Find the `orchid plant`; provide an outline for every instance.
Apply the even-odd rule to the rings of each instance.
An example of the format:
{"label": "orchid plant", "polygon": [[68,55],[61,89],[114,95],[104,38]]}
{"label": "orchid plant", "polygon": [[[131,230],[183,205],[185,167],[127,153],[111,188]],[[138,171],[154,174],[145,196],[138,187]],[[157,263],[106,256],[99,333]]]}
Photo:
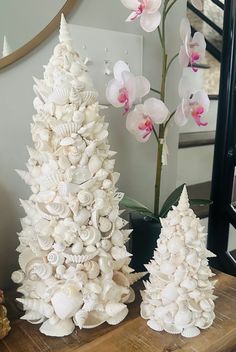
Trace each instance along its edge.
{"label": "orchid plant", "polygon": [[[159,219],[159,216],[164,216],[172,205],[177,202],[182,190],[183,185],[173,192],[163,206],[161,210],[159,208],[162,167],[167,164],[167,148],[166,144],[167,126],[173,118],[178,127],[186,124],[189,119],[193,119],[198,126],[207,126],[205,118],[209,108],[209,99],[207,93],[202,89],[197,91],[192,88],[190,80],[184,76],[180,79],[178,90],[180,99],[180,103],[174,111],[170,112],[166,104],[166,82],[170,67],[176,58],[179,58],[179,62],[182,68],[190,67],[193,75],[198,70],[198,66],[205,57],[206,43],[202,33],[196,32],[192,38],[190,24],[187,18],[183,18],[180,25],[180,38],[182,42],[178,53],[174,56],[170,58],[167,51],[166,40],[166,22],[168,14],[179,0],[121,0],[122,4],[132,12],[125,21],[132,22],[140,19],[140,25],[144,31],[149,32],[157,31],[159,36],[162,50],[162,80],[158,91],[151,88],[150,83],[144,76],[135,76],[130,70],[128,66],[125,62],[121,61],[116,62],[113,69],[114,77],[108,84],[106,91],[107,100],[115,107],[125,109],[123,114],[126,118],[126,127],[131,134],[135,137],[137,141],[143,143],[148,141],[153,133],[157,143],[157,158],[155,191],[154,214],[147,208],[141,204],[129,198],[124,198],[123,204],[127,207],[153,217]],[[151,97],[145,100],[141,103],[141,99],[145,97],[150,91],[152,90],[159,94],[159,99]],[[203,0],[192,0],[192,4],[199,10],[203,10]]]}

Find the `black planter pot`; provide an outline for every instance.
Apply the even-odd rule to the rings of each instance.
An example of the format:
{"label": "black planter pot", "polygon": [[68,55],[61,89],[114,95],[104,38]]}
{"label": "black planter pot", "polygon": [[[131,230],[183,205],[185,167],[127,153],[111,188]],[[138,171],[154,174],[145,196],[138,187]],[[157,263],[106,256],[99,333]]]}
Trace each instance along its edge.
{"label": "black planter pot", "polygon": [[132,259],[130,265],[136,272],[143,271],[147,271],[143,264],[147,264],[152,259],[154,251],[157,245],[157,240],[159,237],[161,231],[161,227],[160,223],[148,217],[142,216],[136,213],[132,213],[130,216],[130,226],[133,230],[130,240],[130,246],[129,250],[132,255]]}

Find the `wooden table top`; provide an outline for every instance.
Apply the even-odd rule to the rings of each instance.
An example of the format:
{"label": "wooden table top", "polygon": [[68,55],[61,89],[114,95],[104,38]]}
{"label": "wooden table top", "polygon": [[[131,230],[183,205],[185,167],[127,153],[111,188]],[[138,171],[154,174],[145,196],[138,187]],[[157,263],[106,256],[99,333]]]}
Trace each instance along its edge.
{"label": "wooden table top", "polygon": [[152,330],[146,325],[146,321],[139,316],[140,294],[133,304],[129,305],[130,311],[128,316],[122,323],[117,326],[110,326],[106,324],[94,329],[88,330],[83,330],[75,329],[72,335],[62,338],[46,337],[39,332],[38,327],[18,318],[22,313],[16,306],[13,299],[7,294],[6,301],[9,311],[9,317],[12,329],[8,336],[0,342],[0,352],[50,352],[54,351],[65,352],[155,352],[236,352],[236,278],[222,273],[217,273],[216,277],[218,281],[215,293],[219,297],[216,301],[216,318],[212,327],[206,330],[203,330],[199,336],[191,339],[187,339],[177,335],[171,335],[164,332],[159,333]]}

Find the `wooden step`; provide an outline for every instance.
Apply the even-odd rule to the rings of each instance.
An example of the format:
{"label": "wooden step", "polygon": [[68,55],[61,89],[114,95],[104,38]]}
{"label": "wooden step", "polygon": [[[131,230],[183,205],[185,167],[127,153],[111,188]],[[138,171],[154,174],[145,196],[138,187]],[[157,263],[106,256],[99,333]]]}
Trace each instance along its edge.
{"label": "wooden step", "polygon": [[[209,181],[210,182],[198,183],[200,184],[191,185],[187,186],[189,198],[192,199],[210,199],[211,186],[211,182]],[[204,218],[208,217],[209,213],[209,206],[192,206],[192,208],[196,215],[200,218]]]}
{"label": "wooden step", "polygon": [[208,145],[213,145],[215,142],[215,131],[208,131],[204,132],[194,132],[184,133],[180,133],[179,140],[179,148],[186,148],[203,146]]}

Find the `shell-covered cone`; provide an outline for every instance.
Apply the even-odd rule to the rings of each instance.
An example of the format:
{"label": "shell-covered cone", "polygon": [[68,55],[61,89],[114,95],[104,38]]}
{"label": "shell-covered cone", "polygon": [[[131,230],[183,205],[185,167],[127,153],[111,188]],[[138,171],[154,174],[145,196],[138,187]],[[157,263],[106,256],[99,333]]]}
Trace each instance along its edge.
{"label": "shell-covered cone", "polygon": [[184,187],[177,207],[174,207],[168,214],[166,218],[161,220],[162,226],[161,232],[153,258],[150,263],[145,266],[150,274],[149,281],[144,282],[146,290],[142,291],[141,316],[148,320],[147,325],[151,328],[157,331],[165,331],[172,334],[181,334],[185,337],[192,337],[196,336],[200,333],[200,329],[205,329],[211,325],[215,317],[214,310],[214,299],[217,297],[213,294],[215,282],[209,279],[214,275],[209,268],[207,257],[214,255],[206,248],[204,228],[194,213],[190,208],[186,187]]}
{"label": "shell-covered cone", "polygon": [[28,148],[29,156],[25,171],[17,170],[18,174],[31,188],[32,194],[28,200],[21,200],[21,204],[27,215],[21,220],[22,230],[18,235],[20,243],[18,247],[20,270],[15,271],[12,276],[14,282],[21,285],[18,289],[24,296],[19,300],[26,311],[22,318],[32,323],[43,323],[39,331],[47,335],[62,336],[71,333],[76,325],[82,328],[91,328],[106,322],[117,325],[129,313],[126,304],[134,300],[134,292],[130,286],[144,274],[133,274],[129,267],[130,257],[125,245],[131,231],[123,229],[127,222],[120,217],[119,202],[124,195],[117,192],[116,184],[120,175],[114,169],[114,159],[115,152],[111,151],[108,141],[108,126],[100,112],[97,93],[87,72],[87,68],[77,53],[73,50],[71,37],[63,14],[60,29],[59,42],[54,49],[53,54],[45,68],[43,79],[34,78],[34,91],[36,95],[33,104],[36,110],[31,127],[33,146]]}

